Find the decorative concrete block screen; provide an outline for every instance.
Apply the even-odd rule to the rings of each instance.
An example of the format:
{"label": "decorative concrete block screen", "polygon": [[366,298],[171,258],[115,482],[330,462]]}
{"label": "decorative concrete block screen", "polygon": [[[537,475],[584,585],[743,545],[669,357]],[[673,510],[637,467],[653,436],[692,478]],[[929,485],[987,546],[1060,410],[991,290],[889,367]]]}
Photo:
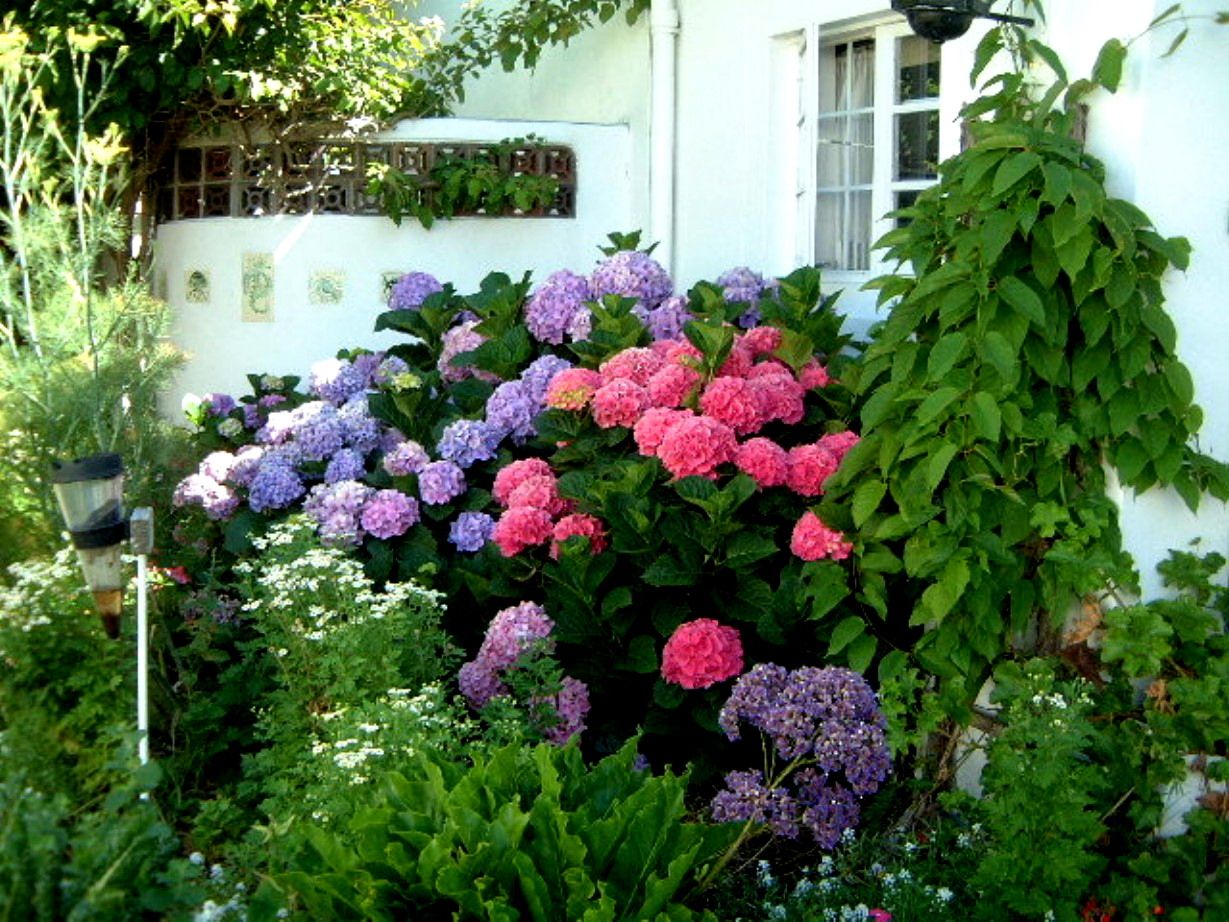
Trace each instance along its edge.
{"label": "decorative concrete block screen", "polygon": [[211,217],[258,217],[274,215],[319,213],[357,215],[380,215],[379,202],[366,191],[369,166],[384,164],[420,180],[419,196],[430,201],[437,188],[431,177],[436,164],[447,159],[495,161],[503,174],[553,177],[559,183],[556,198],[549,206],[525,213],[508,210],[503,216],[574,218],[576,211],[576,156],[567,145],[524,145],[507,150],[490,143],[330,139],[251,145],[228,144],[189,146],[179,149],[155,178],[158,221],[167,221]]}
{"label": "decorative concrete block screen", "polygon": [[[162,217],[156,227],[154,281],[173,310],[172,340],[189,353],[189,361],[167,398],[166,411],[175,417],[184,392],[245,391],[247,373],[305,374],[312,363],[350,347],[381,348],[404,340],[397,334],[373,332],[374,318],[386,308],[387,287],[405,271],[426,271],[468,293],[492,270],[518,277],[528,269],[537,282],[561,267],[584,273],[592,270],[609,233],[643,227],[646,190],[631,184],[632,143],[628,126],[457,119],[408,120],[387,133],[347,145],[317,145],[279,163],[275,158],[256,165],[234,145],[209,141],[193,156],[181,151],[158,209]],[[418,171],[430,172],[430,157],[460,151],[483,152],[506,138],[533,134],[547,144],[526,167],[545,170],[568,182],[568,194],[533,220],[478,215],[438,221],[426,231],[410,216],[399,226],[376,213],[364,193],[364,159],[374,155],[417,158]]]}

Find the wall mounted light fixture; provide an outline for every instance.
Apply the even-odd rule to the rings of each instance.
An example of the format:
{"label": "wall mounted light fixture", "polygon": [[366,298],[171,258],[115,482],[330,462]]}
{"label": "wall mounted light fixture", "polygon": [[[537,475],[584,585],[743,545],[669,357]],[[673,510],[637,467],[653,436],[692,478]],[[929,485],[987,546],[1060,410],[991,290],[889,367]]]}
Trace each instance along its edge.
{"label": "wall mounted light fixture", "polygon": [[993,0],[892,0],[891,9],[904,14],[912,30],[918,35],[937,43],[960,37],[967,32],[975,18],[989,19],[998,22],[1027,26],[1034,25],[1034,19],[994,13],[990,11]]}

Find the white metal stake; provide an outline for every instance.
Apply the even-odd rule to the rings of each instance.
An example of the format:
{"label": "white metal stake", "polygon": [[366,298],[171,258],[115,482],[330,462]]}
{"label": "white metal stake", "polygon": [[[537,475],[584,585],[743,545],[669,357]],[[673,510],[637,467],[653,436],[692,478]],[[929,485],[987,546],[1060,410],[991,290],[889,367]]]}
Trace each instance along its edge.
{"label": "white metal stake", "polygon": [[143,553],[137,555],[137,576],[138,586],[137,609],[137,720],[139,736],[139,757],[142,765],[147,764],[149,760],[148,668],[147,567],[147,557]]}

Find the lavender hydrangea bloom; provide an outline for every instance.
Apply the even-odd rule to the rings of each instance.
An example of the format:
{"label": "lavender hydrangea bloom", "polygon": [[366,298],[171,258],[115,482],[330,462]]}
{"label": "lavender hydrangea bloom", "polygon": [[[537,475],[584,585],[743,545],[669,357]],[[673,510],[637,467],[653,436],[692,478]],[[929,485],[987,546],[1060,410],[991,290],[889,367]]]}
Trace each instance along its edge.
{"label": "lavender hydrangea bloom", "polygon": [[673,296],[664,300],[656,307],[650,310],[644,309],[639,305],[633,309],[645,324],[654,340],[674,340],[682,337],[684,324],[692,318],[688,308],[688,302],[685,296]]}
{"label": "lavender hydrangea bloom", "polygon": [[480,709],[495,698],[507,694],[507,689],[494,671],[482,662],[475,660],[462,665],[458,672],[458,684],[461,692],[473,708]]}
{"label": "lavender hydrangea bloom", "polygon": [[231,484],[241,487],[249,487],[259,469],[259,464],[266,451],[258,445],[245,446],[235,453],[234,460],[228,471],[228,479]]}
{"label": "lavender hydrangea bloom", "polygon": [[213,416],[225,416],[236,408],[236,403],[233,397],[224,393],[212,392],[204,395],[202,400],[207,406],[209,414]]}
{"label": "lavender hydrangea bloom", "polygon": [[270,413],[263,427],[256,432],[255,438],[259,443],[276,445],[286,443],[294,434],[296,426],[296,420],[291,410],[285,410]]}
{"label": "lavender hydrangea bloom", "polygon": [[537,358],[527,366],[521,375],[521,381],[525,384],[526,390],[532,400],[541,407],[545,407],[545,400],[548,387],[555,375],[564,370],[573,367],[573,363],[561,357],[550,354],[545,354]]}
{"label": "lavender hydrangea bloom", "polygon": [[760,312],[757,306],[760,299],[777,288],[779,283],[774,280],[766,281],[761,275],[746,267],[737,267],[722,274],[717,280],[717,285],[723,289],[724,297],[727,302],[748,304],[748,308],[738,319],[738,324],[745,329],[756,326],[760,319]]}
{"label": "lavender hydrangea bloom", "polygon": [[544,284],[536,290],[525,306],[525,323],[531,335],[540,342],[556,345],[561,344],[566,335],[574,340],[587,338],[589,323],[589,310],[584,304],[592,298],[589,280],[568,270],[560,270],[549,276]]}
{"label": "lavender hydrangea bloom", "polygon": [[324,475],[325,484],[331,484],[346,480],[355,480],[361,478],[365,472],[365,467],[363,455],[353,449],[343,448],[334,454],[327,465]]}
{"label": "lavender hydrangea bloom", "polygon": [[304,494],[306,488],[292,467],[286,464],[271,462],[266,458],[261,461],[258,471],[252,480],[249,490],[249,504],[252,510],[256,512],[285,508]]}
{"label": "lavender hydrangea bloom", "polygon": [[541,702],[531,702],[547,704],[554,712],[558,722],[546,729],[544,734],[547,740],[561,747],[585,729],[584,719],[590,709],[588,688],[583,682],[566,675],[561,679],[559,692]]}
{"label": "lavender hydrangea bloom", "polygon": [[465,492],[466,484],[464,473],[457,465],[450,461],[438,461],[425,464],[418,476],[419,495],[423,502],[429,505],[443,505]]}
{"label": "lavender hydrangea bloom", "polygon": [[396,490],[387,489],[376,492],[364,505],[360,514],[360,523],[365,530],[376,538],[385,539],[401,535],[419,521],[420,515],[418,501]]}
{"label": "lavender hydrangea bloom", "polygon": [[386,472],[392,476],[406,476],[420,473],[430,461],[429,456],[423,447],[418,443],[411,440],[403,440],[384,455],[383,466]]}
{"label": "lavender hydrangea bloom", "polygon": [[249,430],[255,430],[261,428],[262,424],[262,420],[259,407],[255,404],[245,404],[242,409],[244,427]]}
{"label": "lavender hydrangea bloom", "polygon": [[331,358],[314,363],[310,368],[309,389],[312,394],[335,405],[340,405],[354,395],[363,391],[367,387],[368,381],[363,369],[351,361],[345,359]]}
{"label": "lavender hydrangea bloom", "polygon": [[436,449],[437,453],[442,459],[453,462],[463,469],[468,468],[478,461],[492,460],[496,455],[498,446],[501,439],[501,432],[487,421],[462,419],[449,424],[443,431]]}
{"label": "lavender hydrangea bloom", "polygon": [[476,658],[495,671],[505,669],[516,663],[520,656],[540,641],[546,641],[553,629],[554,623],[541,605],[529,601],[503,609],[497,613],[488,627],[482,644]]}
{"label": "lavender hydrangea bloom", "polygon": [[318,533],[323,543],[330,546],[353,546],[359,542],[362,534],[359,517],[364,505],[375,491],[370,487],[352,479],[331,484],[322,484],[313,488],[304,504],[304,511],[317,522]]}
{"label": "lavender hydrangea bloom", "polygon": [[482,549],[491,539],[495,523],[490,515],[480,512],[462,512],[451,526],[448,540],[461,552],[473,553]]}
{"label": "lavender hydrangea bloom", "polygon": [[[739,738],[740,723],[747,723],[765,734],[783,759],[811,758],[815,764],[791,778],[794,787],[763,788],[763,777],[751,778],[752,773],[733,773],[727,777],[727,788],[713,800],[714,816],[749,819],[770,824],[778,834],[788,835],[789,824],[806,826],[822,847],[833,847],[844,829],[853,827],[858,817],[857,797],[875,792],[890,771],[890,757],[885,738],[886,722],[871,688],[859,674],[849,669],[804,667],[790,672],[773,664],[760,664],[739,679],[717,721],[731,741]],[[788,798],[789,812],[777,801]]]}
{"label": "lavender hydrangea bloom", "polygon": [[486,420],[501,433],[501,437],[510,436],[519,444],[536,433],[533,423],[534,419],[542,409],[542,405],[534,400],[525,383],[519,380],[504,383],[498,386],[488,400],[486,408]]}
{"label": "lavender hydrangea bloom", "polygon": [[305,460],[314,461],[322,460],[332,455],[345,444],[345,432],[337,411],[331,404],[318,401],[301,405],[293,411],[294,425],[293,433],[296,445],[300,448]]}
{"label": "lavender hydrangea bloom", "polygon": [[482,380],[495,381],[500,380],[491,373],[468,366],[454,364],[453,360],[457,355],[475,350],[486,341],[486,337],[476,331],[477,321],[467,321],[454,326],[444,333],[441,342],[441,350],[437,366],[445,382],[458,382],[470,377],[476,377]]}
{"label": "lavender hydrangea bloom", "polygon": [[198,467],[198,473],[214,480],[220,483],[227,480],[236,461],[236,455],[230,452],[222,451],[216,451],[210,453],[203,459]]}
{"label": "lavender hydrangea bloom", "polygon": [[173,506],[200,506],[211,520],[221,520],[229,518],[239,506],[240,499],[231,488],[219,482],[212,477],[202,473],[197,473],[186,478],[177,485],[172,497]]}
{"label": "lavender hydrangea bloom", "polygon": [[400,445],[407,441],[406,436],[399,430],[394,427],[388,427],[381,432],[377,448],[382,452],[386,454],[390,452]]}
{"label": "lavender hydrangea bloom", "polygon": [[396,356],[388,356],[383,358],[371,377],[372,385],[387,385],[397,376],[409,372],[409,366],[405,361]]}
{"label": "lavender hydrangea bloom", "polygon": [[435,277],[425,272],[414,271],[405,274],[395,282],[390,292],[388,305],[391,310],[415,310],[421,307],[422,303],[432,294],[443,291],[443,286]]}
{"label": "lavender hydrangea bloom", "polygon": [[639,303],[647,309],[655,307],[673,292],[673,284],[667,271],[647,254],[641,251],[618,251],[601,262],[594,270],[591,277],[591,287],[594,300],[609,294],[638,299]]}
{"label": "lavender hydrangea bloom", "polygon": [[365,454],[375,449],[380,443],[380,422],[371,415],[366,394],[360,394],[353,397],[338,410],[337,418],[341,427],[344,443],[360,453]]}

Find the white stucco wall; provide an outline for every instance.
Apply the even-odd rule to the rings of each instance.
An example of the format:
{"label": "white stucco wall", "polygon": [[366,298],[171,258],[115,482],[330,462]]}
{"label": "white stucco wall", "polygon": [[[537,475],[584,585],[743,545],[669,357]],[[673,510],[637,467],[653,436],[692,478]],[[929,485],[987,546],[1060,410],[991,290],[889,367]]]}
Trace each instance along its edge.
{"label": "white stucco wall", "polygon": [[[1211,15],[1225,5],[1214,0],[1187,0],[1189,36],[1174,56],[1162,57],[1183,24],[1175,23],[1145,33],[1149,22],[1171,4],[1162,0],[1125,0],[1115,4],[1112,17],[1097,3],[1048,4],[1048,42],[1058,50],[1074,76],[1090,72],[1098,50],[1108,38],[1136,39],[1129,50],[1122,87],[1116,95],[1100,94],[1091,101],[1088,148],[1107,165],[1110,193],[1133,201],[1151,217],[1162,235],[1188,237],[1193,248],[1188,272],[1172,272],[1165,282],[1166,307],[1178,327],[1178,353],[1194,376],[1196,399],[1205,411],[1200,447],[1222,460],[1229,461],[1229,271],[1229,174],[1224,165],[1229,148],[1229,27],[1213,24]],[[1173,549],[1187,549],[1191,541],[1203,538],[1200,548],[1229,554],[1229,510],[1221,503],[1207,498],[1195,516],[1172,491],[1153,490],[1139,497],[1128,491],[1117,493],[1125,537],[1140,569],[1145,598],[1162,591],[1154,566]]]}
{"label": "white stucco wall", "polygon": [[[184,394],[217,391],[247,393],[246,373],[303,374],[313,361],[334,355],[340,348],[389,345],[399,340],[397,334],[373,333],[374,318],[386,308],[380,299],[384,272],[426,271],[464,291],[473,290],[489,271],[503,270],[515,278],[528,269],[539,279],[560,267],[585,272],[602,256],[596,248],[609,229],[629,226],[629,131],[623,126],[443,119],[407,122],[380,137],[449,141],[484,141],[535,133],[553,142],[570,145],[576,154],[579,183],[576,218],[463,218],[437,222],[429,232],[407,217],[400,228],[384,217],[327,215],[198,219],[165,223],[157,229],[154,270],[174,316],[171,339],[190,354],[189,362],[166,396],[166,407],[174,414]],[[241,273],[245,253],[272,253],[274,264],[274,322],[243,322],[241,308]],[[309,277],[319,271],[344,273],[344,294],[339,304],[309,304]],[[209,303],[189,303],[186,297],[186,275],[197,268],[210,274]]]}

